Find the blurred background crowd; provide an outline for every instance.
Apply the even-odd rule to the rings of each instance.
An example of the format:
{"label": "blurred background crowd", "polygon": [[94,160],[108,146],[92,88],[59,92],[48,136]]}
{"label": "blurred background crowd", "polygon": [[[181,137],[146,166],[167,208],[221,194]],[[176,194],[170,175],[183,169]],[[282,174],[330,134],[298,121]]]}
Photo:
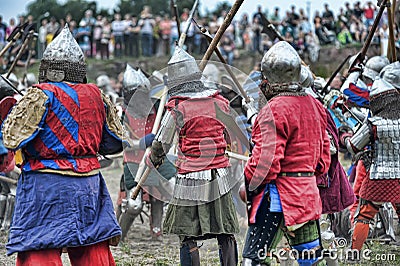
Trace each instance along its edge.
{"label": "blurred background crowd", "polygon": [[[5,46],[10,35],[16,27],[26,22],[34,24],[37,32],[33,59],[40,59],[46,46],[67,22],[71,31],[82,49],[87,56],[99,59],[111,59],[115,57],[145,57],[170,55],[178,38],[179,31],[176,19],[163,11],[153,14],[151,6],[144,6],[140,13],[115,12],[111,14],[96,14],[90,9],[84,11],[80,19],[70,12],[64,17],[56,17],[48,11],[36,18],[30,15],[11,18],[7,23],[0,18],[0,50]],[[357,1],[352,3],[348,2],[336,12],[332,11],[327,3],[323,4],[323,9],[317,11],[311,17],[309,9],[300,8],[293,5],[286,10],[278,8],[267,9],[261,5],[257,7],[253,14],[244,13],[241,17],[237,17],[225,33],[220,43],[220,51],[226,58],[229,64],[234,64],[234,59],[239,55],[240,51],[263,54],[277,40],[272,40],[269,35],[265,34],[266,20],[270,21],[278,32],[301,54],[313,51],[318,52],[319,47],[325,45],[334,45],[338,47],[345,45],[350,45],[364,42],[368,32],[371,27],[378,9],[372,1]],[[190,10],[185,7],[179,16],[181,32],[190,23],[185,44],[187,50],[193,54],[203,54],[209,44],[193,22],[187,22]],[[222,23],[227,12],[226,7],[202,17],[196,14],[194,18],[199,25],[203,26],[213,35]],[[385,12],[371,44],[381,46],[382,55],[386,55],[389,34],[387,13]],[[17,43],[0,60],[0,65],[3,72],[21,45]],[[399,36],[399,8],[396,8],[395,34],[396,46],[400,47]],[[28,57],[28,51],[25,56],[21,57],[21,65]],[[220,7],[228,4],[224,2]]]}

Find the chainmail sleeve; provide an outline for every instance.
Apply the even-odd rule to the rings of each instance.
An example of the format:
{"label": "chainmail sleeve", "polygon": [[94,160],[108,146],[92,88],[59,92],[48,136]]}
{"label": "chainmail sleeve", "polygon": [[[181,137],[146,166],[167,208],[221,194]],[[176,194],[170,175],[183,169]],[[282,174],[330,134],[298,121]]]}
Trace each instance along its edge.
{"label": "chainmail sleeve", "polygon": [[103,134],[99,149],[99,153],[103,155],[115,154],[121,152],[123,149],[123,141],[129,147],[128,141],[128,136],[122,125],[115,106],[111,101],[109,97],[102,92],[101,94],[105,106],[106,112],[106,119],[105,124],[103,130]]}
{"label": "chainmail sleeve", "polygon": [[26,145],[29,141],[36,137],[40,130],[47,113],[47,106],[50,98],[39,88],[31,87],[33,88],[28,89],[27,93],[14,107],[4,122],[2,128],[2,133],[4,145],[9,149],[14,150],[19,149]]}
{"label": "chainmail sleeve", "polygon": [[109,97],[102,92],[101,94],[102,96],[103,101],[105,105],[107,114],[106,115],[106,121],[107,129],[114,135],[121,140],[126,139],[127,134],[122,126],[120,118],[118,116],[118,112],[115,106],[112,102]]}

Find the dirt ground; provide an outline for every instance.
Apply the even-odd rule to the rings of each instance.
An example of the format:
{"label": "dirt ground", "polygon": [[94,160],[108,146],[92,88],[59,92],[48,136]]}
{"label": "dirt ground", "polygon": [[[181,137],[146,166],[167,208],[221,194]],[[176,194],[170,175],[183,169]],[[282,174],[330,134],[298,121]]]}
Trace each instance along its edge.
{"label": "dirt ground", "polygon": [[[117,265],[126,266],[152,265],[156,266],[169,265],[179,265],[179,241],[176,236],[164,235],[162,241],[152,242],[149,227],[149,222],[147,216],[143,214],[143,224],[141,219],[136,219],[129,233],[125,242],[116,247],[111,248],[115,260]],[[368,263],[364,262],[358,265],[381,265],[385,266],[394,265],[400,265],[400,249],[398,245],[386,245],[374,242],[370,242],[368,246],[372,250],[374,254],[394,254],[394,261],[381,261],[373,260]],[[112,199],[114,203],[116,202],[122,168],[120,160],[116,160],[112,165],[102,170],[102,173],[105,179]],[[201,265],[210,266],[219,265],[218,252],[218,247],[215,239],[198,243],[203,246],[200,249]],[[15,265],[16,254],[9,257],[6,256],[6,251],[4,246],[7,241],[7,233],[0,231],[0,266]],[[241,220],[241,233],[236,236],[238,242],[239,258],[243,247],[246,228],[245,220]],[[63,253],[62,258],[65,266],[70,265],[67,255]],[[280,245],[285,246],[287,240],[283,240]],[[149,212],[147,206],[144,211]],[[340,265],[348,265],[345,263],[340,263]],[[275,262],[274,265],[280,265]],[[297,263],[293,263],[292,265],[297,265]]]}

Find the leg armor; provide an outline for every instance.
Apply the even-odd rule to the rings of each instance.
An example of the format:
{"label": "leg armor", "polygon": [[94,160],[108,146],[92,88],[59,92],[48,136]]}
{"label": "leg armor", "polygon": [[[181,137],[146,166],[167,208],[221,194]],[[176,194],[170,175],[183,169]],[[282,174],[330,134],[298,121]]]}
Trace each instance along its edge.
{"label": "leg armor", "polygon": [[244,259],[243,262],[244,265],[252,265],[251,262],[255,265],[260,265],[265,261],[272,246],[280,225],[283,219],[283,213],[274,212],[272,213],[265,207],[264,203],[262,203],[257,214],[256,223],[254,224],[250,224],[248,229],[245,243],[243,249],[243,253],[242,255]]}
{"label": "leg armor", "polygon": [[[121,205],[122,211],[122,212],[119,218],[119,223],[122,231],[121,240],[123,242],[128,232],[136,217],[142,212],[143,206],[142,198],[142,194],[141,191],[136,199],[136,200],[131,199],[127,199],[123,200]],[[127,195],[130,195],[129,191],[128,191]]]}
{"label": "leg armor", "polygon": [[14,210],[15,200],[15,195],[14,195],[10,193],[10,194],[7,195],[7,201],[4,216],[4,218],[1,229],[3,231],[8,230],[10,227]]}
{"label": "leg armor", "polygon": [[321,252],[322,250],[320,238],[319,221],[310,221],[301,227],[291,232],[286,231],[286,235],[289,241],[290,246],[295,250],[298,256],[297,262],[300,266],[313,265],[318,262],[321,257]]}
{"label": "leg armor", "polygon": [[155,198],[150,196],[151,208],[150,224],[152,239],[156,240],[160,240],[162,236],[162,228],[161,228],[163,212],[163,202]]}
{"label": "leg armor", "polygon": [[236,265],[238,264],[238,253],[236,240],[234,236],[232,235],[223,234],[221,235],[217,235],[217,239],[219,247],[219,252],[220,262],[221,266],[225,266]]}
{"label": "leg armor", "polygon": [[2,194],[0,194],[0,224],[4,221],[4,217],[6,208],[7,200],[7,196]]}
{"label": "leg armor", "polygon": [[180,252],[180,265],[183,266],[200,266],[199,248],[196,241],[192,239],[188,238],[185,237],[181,243]]}
{"label": "leg armor", "polygon": [[362,247],[368,236],[369,230],[369,226],[372,222],[375,216],[379,212],[379,207],[369,201],[364,200],[360,199],[360,206],[359,210],[355,215],[355,225],[352,237],[352,243],[351,248],[354,249],[361,250]]}

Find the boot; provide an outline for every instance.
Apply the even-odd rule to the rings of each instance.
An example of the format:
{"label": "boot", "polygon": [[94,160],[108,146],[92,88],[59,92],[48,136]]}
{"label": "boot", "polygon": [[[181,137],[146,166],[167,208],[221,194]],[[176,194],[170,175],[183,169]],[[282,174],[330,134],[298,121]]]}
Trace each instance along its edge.
{"label": "boot", "polygon": [[197,246],[197,242],[193,240],[184,240],[181,245],[180,250],[180,262],[181,266],[200,266],[199,247]]}
{"label": "boot", "polygon": [[219,249],[220,265],[223,266],[237,265],[238,263],[238,255],[237,244],[234,236],[232,235],[223,234],[217,236],[218,246],[219,244]]}

